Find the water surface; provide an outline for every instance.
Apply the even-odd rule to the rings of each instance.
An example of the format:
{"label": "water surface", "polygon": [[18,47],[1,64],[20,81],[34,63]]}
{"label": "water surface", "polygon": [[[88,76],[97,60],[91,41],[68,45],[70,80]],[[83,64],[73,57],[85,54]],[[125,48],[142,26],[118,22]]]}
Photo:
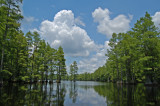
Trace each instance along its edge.
{"label": "water surface", "polygon": [[78,81],[74,83],[75,82],[66,81],[62,81],[61,85],[56,83],[50,84],[31,84],[33,85],[27,84],[23,85],[15,84],[6,85],[6,86],[0,88],[0,106],[160,106],[160,88],[158,87],[146,87],[142,84],[134,85],[136,86],[119,85],[111,83],[107,83],[88,81]]}

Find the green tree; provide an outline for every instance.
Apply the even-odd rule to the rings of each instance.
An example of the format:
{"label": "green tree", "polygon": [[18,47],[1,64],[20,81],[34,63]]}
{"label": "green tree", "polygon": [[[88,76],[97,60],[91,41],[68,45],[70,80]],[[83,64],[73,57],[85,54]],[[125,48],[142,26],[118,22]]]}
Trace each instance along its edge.
{"label": "green tree", "polygon": [[74,71],[72,63],[70,66],[70,79],[72,82],[73,79]]}
{"label": "green tree", "polygon": [[0,56],[0,73],[1,75],[0,80],[3,81],[2,74],[8,72],[6,73],[10,72],[8,70],[7,64],[8,66],[7,61],[8,63],[7,57],[8,57],[7,55],[8,51],[9,53],[8,48],[10,48],[11,51],[11,47],[9,47],[8,47],[10,43],[11,39],[15,38],[14,35],[19,32],[20,23],[18,22],[24,17],[21,14],[18,4],[23,2],[21,1],[23,0],[15,0],[17,1],[9,0],[1,0],[0,3],[1,7],[0,5],[0,16],[1,14],[0,21],[0,36],[1,34],[0,41],[1,41],[0,46],[1,53]]}
{"label": "green tree", "polygon": [[158,81],[159,77],[158,78],[159,72],[159,62],[160,64],[159,57],[159,51],[160,53],[159,44],[159,36],[158,27],[157,29],[152,21],[152,20],[151,16],[147,13],[146,13],[145,17],[140,18],[132,29],[133,30],[126,33],[113,34],[109,44],[110,48],[107,55],[108,57],[107,63],[106,65],[108,73],[111,78],[112,81],[116,80],[117,82],[120,78],[120,71],[121,73],[121,81],[124,80],[128,83],[133,83],[137,81],[142,81],[145,79],[148,83],[152,84],[154,81]]}
{"label": "green tree", "polygon": [[[29,63],[27,63],[28,69],[27,67],[30,78],[30,82],[34,81],[32,80],[36,81],[37,80],[39,76],[38,73],[39,69],[40,65],[39,67],[40,63],[39,62],[41,58],[38,58],[40,57],[38,56],[42,54],[42,50],[39,50],[40,46],[40,44],[42,44],[40,39],[40,35],[36,32],[30,33],[32,32],[28,32],[26,35],[26,37],[28,45],[28,51],[29,53],[27,62]],[[43,43],[45,46],[45,41],[43,41]],[[46,48],[44,46],[42,47]],[[41,53],[38,52],[40,51]]]}
{"label": "green tree", "polygon": [[158,77],[155,75],[159,75],[159,66],[160,60],[159,62],[160,54],[159,56],[160,51],[159,46],[159,42],[160,42],[158,29],[154,24],[150,15],[146,11],[145,17],[140,18],[140,20],[138,20],[133,29],[133,37],[139,40],[139,42],[140,42],[138,46],[140,47],[140,54],[141,52],[140,60],[143,66],[144,73],[146,81],[146,83],[152,83],[156,80],[158,80]]}
{"label": "green tree", "polygon": [[134,83],[138,81],[139,82],[144,81],[148,84],[152,84],[156,82],[160,82],[160,76],[159,78],[160,72],[160,60],[159,62],[160,54],[160,42],[159,35],[160,33],[157,28],[152,21],[152,20],[151,16],[147,13],[146,12],[145,17],[139,18],[141,19],[137,21],[132,29],[132,30],[125,33],[118,33],[120,34],[113,33],[112,37],[109,42],[110,49],[109,47],[108,52],[106,55],[108,58],[106,62],[105,67],[99,67],[94,73],[90,74],[82,74],[81,78],[84,79],[86,78],[82,76],[91,76],[91,79],[102,81],[105,80],[116,82]]}
{"label": "green tree", "polygon": [[73,73],[74,77],[73,75],[74,79],[73,77],[75,83],[76,79],[78,69],[77,62],[75,60],[73,63],[73,69],[74,71]]}
{"label": "green tree", "polygon": [[57,69],[57,81],[58,83],[61,82],[61,77],[66,75],[67,74],[66,69],[65,61],[66,61],[64,57],[63,47],[62,49],[61,45],[58,49],[57,54],[56,52],[56,57],[57,65],[56,63]]}
{"label": "green tree", "polygon": [[75,61],[70,65],[70,69],[71,81],[73,80],[75,83],[77,75],[78,73],[77,74],[78,69],[77,62]]}

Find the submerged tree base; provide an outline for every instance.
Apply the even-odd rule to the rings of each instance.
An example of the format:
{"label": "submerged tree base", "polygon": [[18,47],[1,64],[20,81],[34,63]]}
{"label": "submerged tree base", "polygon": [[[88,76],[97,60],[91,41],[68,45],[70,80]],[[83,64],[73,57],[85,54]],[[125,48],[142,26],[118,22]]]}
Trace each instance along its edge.
{"label": "submerged tree base", "polygon": [[125,81],[127,82],[123,81],[117,81],[116,83],[121,85],[125,84],[126,85],[136,85],[137,83],[138,82],[132,81]]}
{"label": "submerged tree base", "polygon": [[[154,81],[155,82],[137,82],[132,80],[130,81],[125,81],[127,82],[123,81],[117,81],[116,83],[119,85],[135,85],[139,83],[142,83],[146,86],[160,86],[160,84]],[[116,82],[111,82],[114,83]]]}
{"label": "submerged tree base", "polygon": [[61,81],[60,80],[56,80],[57,83],[61,83]]}
{"label": "submerged tree base", "polygon": [[2,81],[1,83],[0,81],[0,87],[4,86],[3,85]]}
{"label": "submerged tree base", "polygon": [[49,84],[55,83],[53,81],[49,81]]}
{"label": "submerged tree base", "polygon": [[122,81],[117,81],[118,86],[119,85],[123,85],[125,83]]}
{"label": "submerged tree base", "polygon": [[45,80],[44,82],[44,80],[39,82],[43,84],[43,83],[47,83],[49,82]]}
{"label": "submerged tree base", "polygon": [[160,86],[160,84],[156,83],[152,82],[154,83],[144,83],[145,86]]}
{"label": "submerged tree base", "polygon": [[57,83],[61,83],[61,81],[59,80],[54,81],[52,80],[49,81],[43,80],[44,81],[40,80],[29,81],[25,81],[19,80],[20,81],[14,80],[6,81],[8,80],[1,82],[0,83],[0,87],[4,85],[5,83],[5,85],[9,83],[12,84],[12,83],[15,84],[13,83],[20,84],[45,84],[49,83],[50,84]]}
{"label": "submerged tree base", "polygon": [[130,85],[134,85],[138,83],[133,80],[130,81],[126,81],[125,84]]}
{"label": "submerged tree base", "polygon": [[146,86],[157,86],[159,84],[155,81],[151,81],[150,79],[146,79],[145,83],[143,84]]}

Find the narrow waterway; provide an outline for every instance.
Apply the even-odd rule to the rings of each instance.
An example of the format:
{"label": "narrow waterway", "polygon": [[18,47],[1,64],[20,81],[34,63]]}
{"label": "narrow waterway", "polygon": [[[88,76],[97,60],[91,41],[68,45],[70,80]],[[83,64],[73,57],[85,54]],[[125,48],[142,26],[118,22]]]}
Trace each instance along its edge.
{"label": "narrow waterway", "polygon": [[62,81],[61,85],[56,83],[50,84],[35,84],[29,85],[31,84],[26,85],[12,84],[4,86],[0,88],[0,106],[147,106],[160,106],[160,87],[146,87],[142,84],[134,85],[119,85],[111,83],[107,83],[88,81],[78,81],[74,83],[75,82],[66,81]]}

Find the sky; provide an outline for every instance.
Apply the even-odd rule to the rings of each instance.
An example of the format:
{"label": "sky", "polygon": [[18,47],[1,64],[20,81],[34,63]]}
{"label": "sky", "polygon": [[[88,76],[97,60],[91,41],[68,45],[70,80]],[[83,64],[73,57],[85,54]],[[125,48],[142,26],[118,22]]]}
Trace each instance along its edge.
{"label": "sky", "polygon": [[156,26],[160,28],[160,0],[23,0],[23,4],[21,6],[21,10],[24,17],[21,28],[25,34],[27,31],[37,31],[40,35],[42,39],[49,43],[52,47],[57,49],[60,46],[62,46],[64,50],[66,60],[67,70],[69,73],[69,66],[74,62],[72,61],[77,61],[79,70],[78,69],[78,73],[82,73],[87,72],[91,73],[95,71],[99,67],[103,66],[105,63],[107,58],[105,55],[109,48],[108,44],[113,32],[114,33],[126,32],[132,29],[139,18],[144,16],[147,11],[152,17],[152,19]]}

